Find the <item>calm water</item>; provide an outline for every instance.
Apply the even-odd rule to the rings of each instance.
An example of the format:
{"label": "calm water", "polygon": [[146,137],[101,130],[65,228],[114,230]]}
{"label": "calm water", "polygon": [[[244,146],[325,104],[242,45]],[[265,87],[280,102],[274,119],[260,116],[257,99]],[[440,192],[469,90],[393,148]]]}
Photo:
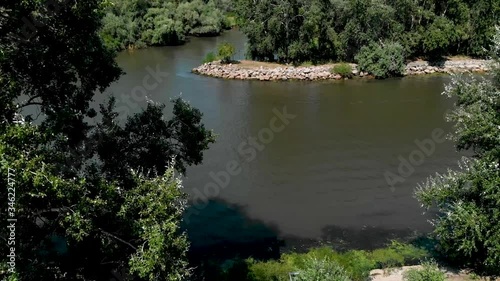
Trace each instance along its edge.
{"label": "calm water", "polygon": [[[285,82],[229,81],[199,76],[190,73],[191,69],[199,64],[206,53],[214,49],[217,44],[228,40],[244,51],[244,36],[236,30],[215,38],[195,38],[185,46],[155,48],[120,54],[117,58],[118,63],[127,73],[106,92],[118,96],[118,104],[123,112],[136,112],[146,105],[144,94],[150,99],[159,102],[168,103],[171,98],[180,95],[204,113],[203,123],[218,134],[217,141],[205,154],[203,165],[189,168],[184,183],[187,191],[194,197],[197,190],[203,194],[205,185],[215,182],[209,174],[226,171],[228,164],[238,163],[241,170],[231,176],[226,187],[208,194],[213,200],[203,209],[191,213],[187,227],[195,246],[234,242],[249,242],[268,237],[283,238],[285,242],[323,240],[364,248],[370,248],[381,239],[407,235],[414,231],[425,232],[430,228],[412,193],[416,185],[432,174],[454,167],[460,157],[450,142],[436,144],[436,150],[402,182],[396,184],[392,191],[384,176],[386,170],[398,174],[399,155],[406,159],[417,147],[414,141],[430,138],[434,129],[450,132],[450,125],[443,120],[443,113],[452,106],[452,102],[441,95],[448,76],[418,77],[380,81],[310,82]],[[262,136],[268,141],[270,122],[276,116],[272,109],[282,111],[285,106],[289,114],[297,115],[279,132],[272,132],[272,139],[251,157],[248,138]],[[160,83],[152,87],[154,80],[147,81],[145,93],[140,92],[144,78],[151,70],[157,68],[163,72],[158,79]],[[164,111],[169,117],[171,106]],[[243,51],[239,51],[238,57],[243,58]],[[246,150],[247,154],[239,152],[239,148]]]}

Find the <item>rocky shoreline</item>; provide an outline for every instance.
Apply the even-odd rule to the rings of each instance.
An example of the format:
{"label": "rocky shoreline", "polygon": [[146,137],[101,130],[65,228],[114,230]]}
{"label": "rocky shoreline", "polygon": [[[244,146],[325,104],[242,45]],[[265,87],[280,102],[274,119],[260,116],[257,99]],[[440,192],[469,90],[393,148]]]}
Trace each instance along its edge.
{"label": "rocky shoreline", "polygon": [[[232,64],[222,64],[218,61],[204,64],[192,70],[193,73],[214,77],[228,79],[274,81],[279,80],[283,81],[290,80],[307,80],[311,81],[320,80],[337,80],[344,79],[339,75],[330,72],[334,64],[321,65],[317,66],[299,67],[269,64],[264,66],[257,63],[255,65],[248,61]],[[484,72],[488,71],[488,64],[491,62],[487,60],[479,60],[470,59],[466,60],[450,60],[435,64],[424,61],[418,61],[407,64],[404,75],[416,75],[438,73],[477,72]],[[351,64],[353,76],[360,77],[372,77],[367,73],[358,71],[356,64]]]}

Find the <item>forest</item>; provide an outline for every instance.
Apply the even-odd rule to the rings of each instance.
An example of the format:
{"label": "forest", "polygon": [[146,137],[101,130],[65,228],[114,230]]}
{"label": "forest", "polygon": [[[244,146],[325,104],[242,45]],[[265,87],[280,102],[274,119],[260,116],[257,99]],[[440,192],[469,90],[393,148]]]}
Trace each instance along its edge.
{"label": "forest", "polygon": [[407,60],[420,58],[439,61],[443,56],[462,55],[481,58],[486,56],[495,24],[500,20],[500,2],[491,0],[457,0],[449,1],[427,0],[236,0],[182,0],[178,1],[164,0],[116,0],[107,4],[100,33],[106,44],[114,50],[160,45],[176,45],[185,43],[189,36],[215,36],[227,29],[237,25],[248,38],[247,57],[254,60],[287,63],[342,61],[355,62],[366,59],[367,54],[378,52],[393,57],[402,57]]}
{"label": "forest", "polygon": [[408,59],[420,58],[439,59],[443,56],[454,55],[465,55],[475,57],[483,57],[488,54],[488,48],[494,28],[500,17],[500,2],[491,0],[453,0],[449,1],[431,0],[258,0],[236,0],[235,10],[238,15],[238,25],[248,38],[248,47],[247,54],[251,59],[264,61],[295,62],[355,61],[357,55],[363,47],[368,48],[365,53],[369,53],[385,47],[394,49]]}
{"label": "forest", "polygon": [[225,0],[212,0],[208,1],[198,0],[189,1],[135,0],[117,0],[107,4],[103,20],[103,26],[100,33],[106,45],[115,50],[131,49],[159,45],[176,45],[185,43],[187,35],[198,36],[210,36],[219,35],[223,30],[232,27],[231,18],[226,16],[226,12],[230,9],[229,2]]}

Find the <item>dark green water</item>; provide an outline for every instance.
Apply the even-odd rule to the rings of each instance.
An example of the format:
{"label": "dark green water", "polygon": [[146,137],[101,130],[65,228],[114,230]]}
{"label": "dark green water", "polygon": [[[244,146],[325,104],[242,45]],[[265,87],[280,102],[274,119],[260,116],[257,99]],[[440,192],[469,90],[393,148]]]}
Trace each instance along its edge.
{"label": "dark green water", "polygon": [[[387,238],[410,235],[413,231],[425,232],[429,230],[429,225],[412,194],[417,184],[436,172],[444,172],[448,168],[454,168],[460,156],[455,150],[451,142],[435,143],[435,151],[424,157],[419,165],[413,165],[414,172],[406,176],[391,189],[384,176],[387,171],[398,174],[399,155],[406,160],[414,150],[419,151],[414,141],[431,138],[434,130],[450,131],[450,126],[443,118],[444,112],[452,107],[452,102],[441,95],[449,76],[414,77],[381,81],[295,82],[228,81],[191,74],[190,70],[200,64],[204,55],[222,41],[231,41],[240,50],[244,50],[244,36],[236,31],[230,31],[219,38],[195,38],[184,46],[155,48],[120,54],[117,58],[118,64],[128,73],[108,90],[108,94],[115,94],[123,114],[137,111],[146,104],[146,96],[153,101],[166,103],[179,94],[204,113],[204,123],[218,134],[217,142],[207,151],[202,165],[189,168],[184,182],[186,190],[194,196],[214,199],[204,208],[192,207],[188,213],[186,225],[194,246],[247,243],[266,238],[281,238],[287,245],[322,240],[350,247],[371,248]],[[226,174],[228,165],[237,165],[234,174],[223,178],[223,187],[214,187],[217,182],[209,173]],[[273,110],[284,111],[296,117],[288,120],[285,126]],[[152,68],[162,71],[157,83],[152,79],[144,80]],[[260,137],[267,143],[260,142],[252,149],[248,141],[248,137]],[[168,117],[171,106],[164,111]],[[237,55],[242,59],[243,51]]]}

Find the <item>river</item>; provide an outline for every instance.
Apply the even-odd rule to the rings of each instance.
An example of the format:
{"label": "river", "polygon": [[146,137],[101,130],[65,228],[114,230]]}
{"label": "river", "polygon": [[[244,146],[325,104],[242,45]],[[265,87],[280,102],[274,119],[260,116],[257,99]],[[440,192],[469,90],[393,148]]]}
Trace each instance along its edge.
{"label": "river", "polygon": [[[186,190],[193,198],[201,193],[212,199],[205,208],[192,207],[186,226],[194,247],[212,245],[246,244],[260,239],[276,237],[283,240],[285,246],[306,241],[321,241],[353,248],[370,248],[389,238],[407,236],[415,232],[426,232],[431,228],[413,195],[414,188],[429,176],[456,167],[460,157],[451,142],[433,142],[434,149],[404,174],[398,172],[401,161],[410,159],[410,154],[423,155],[415,142],[431,138],[435,131],[450,132],[451,126],[443,118],[445,110],[452,108],[453,102],[440,94],[450,77],[444,76],[412,77],[380,81],[366,80],[311,82],[271,82],[224,80],[194,75],[189,70],[199,65],[206,53],[216,48],[217,44],[226,41],[236,44],[239,59],[243,58],[245,39],[241,33],[233,30],[214,38],[194,38],[184,46],[151,48],[118,54],[117,62],[127,73],[107,90],[106,95],[115,94],[124,113],[139,111],[146,103],[144,96],[156,102],[168,103],[171,98],[181,95],[204,114],[203,123],[218,135],[217,140],[205,154],[203,164],[188,169],[184,183]],[[207,193],[203,190],[207,184],[217,183],[210,174],[227,173],[228,167],[237,163],[239,167],[228,178],[226,186],[215,189],[211,184]],[[385,176],[389,172],[402,177],[391,189]],[[249,136],[266,140],[250,152]],[[287,114],[296,116],[282,121],[276,115],[282,115],[285,108]],[[155,71],[156,76],[145,85],[143,79]],[[169,105],[164,112],[167,117],[171,114]],[[96,102],[102,102],[103,95]]]}

